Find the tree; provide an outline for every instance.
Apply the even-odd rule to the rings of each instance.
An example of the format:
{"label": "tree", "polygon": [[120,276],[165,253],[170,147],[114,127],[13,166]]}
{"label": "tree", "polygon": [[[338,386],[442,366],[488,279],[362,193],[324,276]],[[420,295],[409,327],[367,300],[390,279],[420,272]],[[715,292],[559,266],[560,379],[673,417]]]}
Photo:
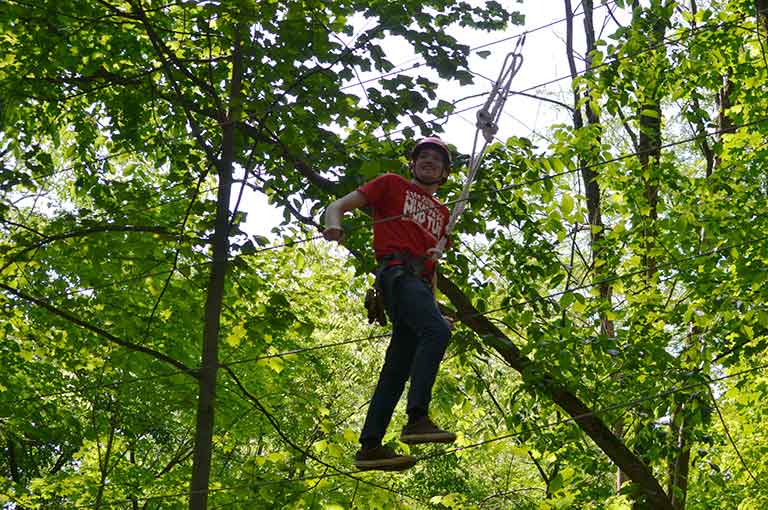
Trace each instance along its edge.
{"label": "tree", "polygon": [[[550,508],[593,505],[680,508],[736,501],[726,489],[734,478],[758,505],[764,497],[745,462],[731,463],[727,476],[706,478],[736,450],[759,463],[760,453],[728,439],[727,431],[760,422],[738,403],[758,401],[762,393],[736,384],[758,369],[765,345],[764,280],[764,92],[766,66],[753,3],[737,1],[706,6],[668,2],[608,6],[616,24],[608,36],[594,29],[597,7],[586,1],[583,70],[572,34],[566,38],[574,94],[566,107],[574,124],[553,126],[546,147],[515,137],[493,146],[458,230],[476,238],[458,237],[439,282],[446,311],[459,321],[435,398],[436,412],[452,416],[469,437],[459,451],[439,452],[399,479],[355,476],[343,468],[354,445],[361,388],[375,369],[376,348],[350,312],[373,267],[364,214],[350,220],[348,241],[356,278],[304,241],[315,234],[322,205],[383,170],[401,165],[408,138],[437,131],[454,106],[437,98],[435,82],[395,70],[381,46],[384,36],[401,35],[440,77],[469,83],[468,49],[443,31],[456,24],[491,30],[522,21],[493,1],[476,8],[463,3],[175,2],[13,2],[0,11],[0,32],[9,49],[0,66],[2,225],[0,356],[14,370],[2,375],[5,498],[17,506],[106,506],[119,501],[138,509],[162,500],[199,509],[214,504],[308,507],[352,506],[449,507],[516,504]],[[245,233],[240,201],[247,187],[261,191],[286,210],[280,251]],[[363,99],[343,90],[360,70],[384,73]],[[447,201],[458,194],[462,176],[458,171],[445,188]],[[615,495],[611,463],[629,479]],[[401,139],[376,137],[377,128],[389,133],[406,122]],[[354,36],[355,14],[374,24]],[[338,338],[361,339],[330,353]],[[573,6],[565,2],[567,25],[574,28]]]}
{"label": "tree", "polygon": [[[4,263],[6,307],[23,315],[54,315],[71,334],[94,345],[82,347],[93,357],[99,339],[121,350],[104,353],[111,358],[132,351],[194,379],[199,384],[190,501],[191,508],[207,507],[220,343],[231,253],[251,247],[236,230],[243,216],[229,206],[235,170],[243,171],[242,183],[287,197],[308,188],[307,177],[327,192],[331,181],[315,175],[298,156],[309,149],[330,169],[359,158],[341,151],[342,139],[328,129],[331,125],[354,126],[358,133],[350,143],[366,140],[382,151],[371,134],[377,126],[393,124],[401,113],[420,121],[418,114],[447,107],[434,101],[434,82],[398,76],[388,81],[387,94],[377,93],[368,105],[357,105],[357,97],[337,91],[358,69],[392,70],[378,42],[385,34],[404,35],[443,77],[467,80],[466,48],[440,30],[454,23],[492,29],[504,27],[513,16],[492,1],[484,9],[446,2],[388,5],[303,3],[163,3],[138,1],[120,2],[64,2],[32,4],[12,2],[2,12],[3,33],[10,50],[1,73],[6,100],[3,106],[3,215],[9,253]],[[378,22],[349,47],[342,38],[353,34],[347,18],[359,12]],[[204,309],[199,367],[184,331],[198,331],[194,310]],[[146,290],[121,295],[100,289],[129,280],[145,281]],[[292,164],[297,172],[264,181],[274,167]],[[10,446],[9,463],[19,485],[26,485]],[[109,471],[108,456],[98,461],[102,489]],[[205,270],[209,275],[205,293],[195,292]],[[26,342],[26,334],[7,323],[18,342]],[[37,201],[50,192],[51,203],[44,208]],[[171,297],[187,300],[178,310]],[[110,431],[108,454],[115,438]],[[53,289],[46,283],[53,274]],[[323,147],[338,149],[324,154]]]}

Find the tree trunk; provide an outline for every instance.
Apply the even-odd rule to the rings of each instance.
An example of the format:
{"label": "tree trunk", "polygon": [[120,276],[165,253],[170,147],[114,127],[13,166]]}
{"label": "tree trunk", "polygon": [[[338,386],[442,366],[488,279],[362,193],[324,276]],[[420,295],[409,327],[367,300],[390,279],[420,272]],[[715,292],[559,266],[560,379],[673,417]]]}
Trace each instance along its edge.
{"label": "tree trunk", "polygon": [[[579,160],[582,182],[584,186],[590,231],[590,246],[592,254],[592,263],[595,264],[600,257],[604,248],[603,243],[604,237],[601,207],[601,194],[598,175],[593,166],[595,158],[585,158],[580,155]],[[593,20],[593,0],[582,1],[584,20],[584,29],[586,48],[585,68],[588,72],[592,67],[592,51],[596,49],[595,43],[596,39]],[[574,97],[574,129],[583,129],[585,117],[588,126],[599,125],[601,119],[598,113],[585,104],[583,115],[578,105],[581,99],[589,96],[589,91],[576,89],[573,93]],[[567,33],[566,38],[566,52],[572,79],[576,79],[578,74],[573,45],[573,13],[570,0],[565,0]],[[609,337],[615,336],[614,324],[604,311],[600,311],[601,334]],[[605,282],[599,284],[598,288],[602,299],[610,302],[613,290],[612,284]],[[614,434],[618,437],[623,437],[623,423],[620,419],[613,427]],[[617,470],[617,493],[623,484],[624,478],[622,471]],[[599,150],[600,138],[595,141],[594,149]],[[598,280],[604,279],[599,273],[594,276]]]}
{"label": "tree trunk", "polygon": [[668,492],[675,510],[683,510],[685,507],[685,503],[687,495],[688,477],[690,466],[690,454],[691,446],[688,438],[689,426],[689,421],[686,415],[686,407],[684,403],[680,403],[676,409],[672,417],[670,428],[675,438],[675,447],[672,452],[673,454],[669,464],[669,485]]}
{"label": "tree trunk", "polygon": [[235,30],[232,78],[230,86],[230,112],[223,124],[221,160],[217,162],[218,178],[217,207],[213,245],[213,258],[207,291],[201,363],[200,369],[198,402],[192,477],[190,487],[189,506],[190,510],[203,510],[207,509],[208,490],[212,458],[212,440],[213,436],[220,321],[229,253],[229,232],[230,228],[229,209],[233,176],[234,146],[236,125],[239,120],[242,106],[240,101],[242,68],[241,61],[241,27]]}
{"label": "tree trunk", "polygon": [[756,22],[758,26],[762,25],[760,29],[762,33],[760,36],[764,38],[763,44],[768,45],[768,0],[756,0],[756,10],[757,18]]}
{"label": "tree trunk", "polygon": [[99,464],[100,472],[100,481],[94,505],[94,508],[98,510],[101,506],[105,486],[109,472],[109,462],[112,452],[116,427],[116,417],[113,412],[110,421],[110,429],[107,443],[103,459]]}
{"label": "tree trunk", "polygon": [[643,181],[645,204],[648,208],[644,218],[645,224],[643,230],[643,265],[646,269],[646,277],[650,280],[657,273],[657,260],[654,253],[656,245],[656,223],[658,219],[658,204],[659,182],[658,178],[655,174],[658,168],[660,161],[661,129],[661,107],[658,100],[641,104],[639,115],[639,137],[638,158],[640,162],[640,169]]}
{"label": "tree trunk", "polygon": [[15,443],[9,433],[8,434],[7,439],[8,461],[10,473],[12,481],[18,484],[22,484],[18,463],[16,452],[16,447]]}

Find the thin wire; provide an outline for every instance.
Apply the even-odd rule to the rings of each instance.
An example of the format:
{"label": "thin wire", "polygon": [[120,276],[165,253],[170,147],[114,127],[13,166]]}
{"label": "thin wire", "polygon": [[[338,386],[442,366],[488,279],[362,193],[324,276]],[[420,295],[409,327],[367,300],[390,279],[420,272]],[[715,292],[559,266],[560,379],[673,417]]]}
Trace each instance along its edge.
{"label": "thin wire", "polygon": [[[626,153],[620,156],[600,161],[574,169],[546,175],[541,177],[483,192],[476,192],[473,197],[449,201],[439,205],[428,206],[419,210],[419,213],[455,204],[462,200],[468,201],[478,197],[495,195],[505,191],[513,190],[585,170],[596,168],[658,150],[662,150],[729,132],[734,129],[748,127],[768,121],[768,116],[750,122],[693,136],[688,138],[648,148],[634,152]],[[287,242],[259,249],[246,255],[255,255],[280,248],[292,246],[324,238],[321,234],[311,237]],[[399,214],[373,221],[372,225],[398,220],[404,217],[404,214]],[[346,232],[352,232],[368,227],[368,224],[350,228]]]}
{"label": "thin wire", "polygon": [[[618,281],[622,279],[647,273],[650,267],[645,267],[641,269],[597,280],[590,283],[574,287],[567,290],[560,291],[543,296],[522,301],[512,304],[486,311],[468,315],[461,318],[469,318],[486,315],[533,303],[544,301],[570,293],[588,289],[607,283]],[[706,251],[701,253],[662,264],[658,264],[654,267],[658,269],[681,269],[677,264],[690,261],[724,252],[727,250],[768,240],[768,235],[764,235],[759,237],[742,242]]]}
{"label": "thin wire", "polygon": [[[219,364],[219,368],[241,364],[256,362],[267,359],[288,357],[289,356],[351,344],[361,343],[374,340],[378,340],[390,336],[391,332],[381,334],[377,334],[364,337],[355,338],[309,347],[289,350],[275,353],[256,356]],[[165,378],[183,374],[186,372],[179,370],[148,376],[136,377],[115,382],[96,385],[83,386],[72,390],[67,390],[44,394],[38,394],[34,396],[19,399],[4,401],[7,404],[14,404],[60,396],[76,394],[91,390],[114,387],[152,380]]]}
{"label": "thin wire", "polygon": [[714,406],[723,427],[723,429],[727,438],[735,452],[740,462],[752,480],[763,489],[766,487],[757,479],[750,468],[745,461],[730,432],[713,391],[709,383],[707,386],[708,393]]}
{"label": "thin wire", "polygon": [[[641,50],[634,54],[616,57],[614,60],[604,62],[588,70],[583,70],[577,73],[577,76],[585,73],[594,71],[602,67],[607,66],[619,61],[633,58],[636,56],[655,49],[660,46],[666,46],[683,39],[686,34],[680,34],[677,40],[672,39],[672,36],[666,37],[659,43],[652,45]],[[745,19],[746,15],[736,20],[710,25],[705,25],[691,28],[686,32],[691,33],[698,31],[713,30],[724,27],[727,25],[737,23]],[[569,74],[549,81],[538,84],[516,92],[512,92],[511,94],[528,92],[540,87],[548,85],[573,77]],[[482,106],[482,104],[478,104],[470,107],[455,111],[428,121],[427,124],[452,117],[453,116],[473,110]],[[416,126],[408,126],[374,138],[381,139]],[[351,145],[345,147],[345,152],[366,142],[362,141]],[[102,161],[128,153],[124,152],[96,160]],[[526,32],[505,39],[507,40],[522,37]],[[186,137],[181,137],[173,140],[184,140],[189,139]],[[529,33],[541,29],[541,27],[527,31]],[[366,82],[364,81],[352,86],[358,86]],[[289,243],[281,246],[290,246],[295,243]],[[318,239],[323,236],[317,236],[312,239]],[[61,171],[68,171],[75,166]],[[489,93],[483,93],[482,95],[486,95]]]}
{"label": "thin wire", "polygon": [[[653,44],[644,48],[633,54],[618,56],[590,68],[579,71],[574,76],[580,76],[614,64],[621,61],[632,59],[647,52],[655,50],[661,47],[671,46],[671,44],[681,41],[687,35],[696,31],[709,30],[713,30],[731,25],[743,20],[747,16],[742,16],[740,19],[711,25],[705,25],[690,29],[685,33],[679,35],[677,39],[673,39],[674,35],[663,38],[661,42]],[[569,74],[540,83],[518,91],[514,91],[510,92],[511,95],[522,93],[530,92],[538,88],[554,84],[575,77],[569,73]],[[463,113],[481,107],[482,103],[473,106],[441,116],[434,118],[424,123],[428,124],[441,120],[446,119],[457,113]],[[405,126],[407,127],[392,131],[391,134],[399,133],[416,126]],[[368,142],[362,141],[347,147],[351,148]],[[486,96],[489,92],[478,94]],[[383,137],[379,136],[374,139],[380,139]]]}
{"label": "thin wire", "polygon": [[230,366],[268,359],[275,358],[280,358],[329,348],[375,340],[379,340],[390,336],[391,332],[377,334],[364,337],[344,340],[305,348],[301,348],[248,358],[222,363],[221,366]]}
{"label": "thin wire", "polygon": [[[341,472],[340,473],[327,474],[314,476],[299,477],[292,479],[272,480],[253,482],[246,484],[234,486],[215,488],[211,488],[204,490],[188,491],[151,496],[133,497],[117,500],[106,501],[101,503],[102,505],[111,506],[122,504],[131,503],[135,501],[140,502],[150,502],[154,500],[164,500],[185,497],[191,494],[198,494],[202,493],[213,494],[220,492],[225,492],[246,489],[251,489],[255,487],[269,486],[290,483],[294,483],[317,480],[342,476]],[[94,505],[81,505],[74,508],[85,509],[94,508]]]}
{"label": "thin wire", "polygon": [[[576,76],[591,72],[619,61],[633,58],[644,53],[662,46],[667,46],[680,41],[687,35],[698,31],[713,30],[743,21],[748,16],[744,15],[740,18],[731,21],[694,27],[681,34],[675,39],[671,36],[663,38],[662,42],[651,45],[633,54],[615,57],[614,60],[604,62],[590,69],[586,69],[578,72]],[[522,37],[527,33],[531,33],[564,21],[568,18],[564,18],[548,24],[541,26],[513,36],[475,48],[476,49],[513,39]],[[573,77],[569,74],[527,88],[516,92],[511,92],[511,94],[528,92],[538,88],[558,82]],[[462,113],[481,107],[483,104],[480,104],[431,119],[426,124],[445,119],[457,114]],[[397,130],[394,130],[385,135],[374,137],[380,139],[416,126],[408,126]],[[366,142],[361,142],[347,146],[345,152]],[[359,82],[348,87],[354,87],[361,86],[368,81]],[[126,154],[125,152],[104,158],[100,161]],[[188,136],[170,140],[187,140]],[[63,171],[69,171],[72,167]],[[607,6],[608,3],[602,5]]]}
{"label": "thin wire", "polygon": [[[768,368],[768,363],[716,378],[710,378],[706,381],[688,384],[651,395],[647,395],[633,400],[619,403],[577,415],[541,425],[530,425],[530,430],[539,432],[559,426],[576,423],[581,419],[621,409],[631,408],[641,404],[670,396],[685,391],[714,383],[741,377]],[[221,487],[198,492],[212,493],[245,489],[261,486],[276,485],[344,476],[349,477],[359,482],[371,484],[369,481],[352,476],[353,472],[340,471],[336,473],[312,476],[293,479],[273,480],[227,487]],[[419,457],[418,461],[425,461],[430,460],[520,436],[530,431],[522,431],[499,436],[486,440]],[[146,501],[177,498],[189,495],[190,491],[186,492],[137,498],[114,500],[103,504],[111,505],[129,503],[133,500]],[[389,491],[402,497],[413,499],[413,497],[386,487],[372,484],[377,488]],[[89,505],[76,508],[93,508]]]}
{"label": "thin wire", "polygon": [[[581,419],[620,409],[633,407],[646,402],[670,396],[674,394],[703,386],[707,386],[715,382],[719,382],[734,378],[739,378],[747,374],[763,370],[768,368],[768,364],[758,366],[748,369],[702,382],[692,383],[658,393],[653,395],[641,397],[627,402],[614,404],[600,409],[579,414],[568,418],[564,418],[544,425],[531,425],[532,431],[542,431],[560,425],[575,423]],[[527,432],[514,432],[472,444],[458,447],[452,449],[426,456],[420,457],[419,460],[429,460],[461,451],[479,447],[492,443],[523,435]]]}
{"label": "thin wire", "polygon": [[[552,299],[563,295],[569,292],[574,292],[594,287],[611,281],[615,281],[647,272],[648,267],[618,275],[566,290],[517,302],[507,306],[467,315],[459,316],[457,320],[464,322],[468,319],[476,317],[489,315],[496,312]],[[341,345],[356,343],[378,339],[389,336],[391,332],[346,340],[305,348],[276,353],[220,364],[220,368],[267,359],[278,357],[282,357],[329,348],[337,347]],[[85,387],[77,390],[72,390],[8,401],[7,403],[19,403],[49,397],[76,393],[88,389],[117,386],[150,379],[168,377],[185,373],[184,371],[179,370],[153,376],[141,377],[114,383],[109,383],[102,386],[97,385]],[[751,245],[768,239],[768,235],[731,245],[727,245],[688,257],[676,260],[666,264],[657,264],[657,268],[671,267],[681,270],[676,264],[710,256],[714,254],[728,252],[734,248],[745,245]]]}

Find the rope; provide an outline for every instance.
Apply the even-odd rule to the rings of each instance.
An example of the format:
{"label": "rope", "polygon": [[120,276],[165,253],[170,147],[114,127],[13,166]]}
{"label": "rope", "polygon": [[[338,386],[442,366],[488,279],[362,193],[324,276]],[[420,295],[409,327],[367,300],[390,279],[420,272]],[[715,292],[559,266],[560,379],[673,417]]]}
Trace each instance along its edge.
{"label": "rope", "polygon": [[[512,80],[522,67],[523,57],[521,52],[525,41],[525,33],[518,40],[513,51],[507,54],[497,79],[484,105],[476,114],[477,119],[472,151],[467,178],[463,189],[455,204],[443,235],[437,243],[435,259],[439,258],[444,250],[448,239],[465,208],[467,203],[471,186],[475,179],[486,150],[498,130],[498,123],[511,87]],[[485,140],[479,152],[477,150],[479,135],[481,131]]]}

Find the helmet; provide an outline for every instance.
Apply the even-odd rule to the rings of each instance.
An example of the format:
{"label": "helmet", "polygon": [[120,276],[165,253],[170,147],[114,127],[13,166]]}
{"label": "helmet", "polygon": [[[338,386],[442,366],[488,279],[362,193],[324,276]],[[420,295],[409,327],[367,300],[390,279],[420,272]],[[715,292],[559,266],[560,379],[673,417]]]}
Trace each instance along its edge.
{"label": "helmet", "polygon": [[424,184],[434,184],[438,183],[443,184],[446,182],[452,161],[450,149],[444,141],[438,137],[430,136],[422,139],[417,142],[411,152],[411,162],[415,161],[421,151],[426,148],[431,148],[436,149],[443,154],[443,159],[445,166],[442,178],[436,182],[423,182],[414,174],[415,179]]}
{"label": "helmet", "polygon": [[431,137],[426,137],[418,141],[411,152],[411,159],[414,160],[420,151],[426,147],[431,146],[437,149],[443,153],[447,170],[451,165],[452,161],[450,149],[444,141],[438,137],[430,136]]}

